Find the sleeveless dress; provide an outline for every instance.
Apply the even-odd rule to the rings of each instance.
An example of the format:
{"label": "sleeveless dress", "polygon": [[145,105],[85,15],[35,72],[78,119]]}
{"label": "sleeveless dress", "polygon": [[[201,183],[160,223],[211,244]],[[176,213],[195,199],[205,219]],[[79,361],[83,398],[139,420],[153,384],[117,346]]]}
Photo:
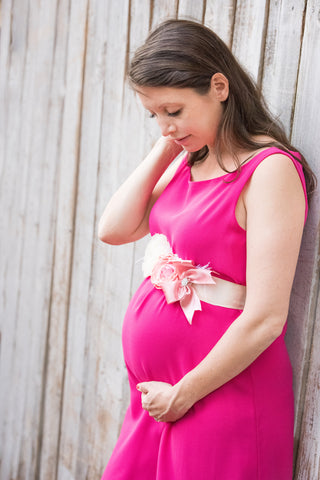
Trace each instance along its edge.
{"label": "sleeveless dress", "polygon": [[[130,402],[118,441],[101,480],[292,480],[294,407],[291,366],[284,340],[285,331],[243,372],[195,404],[183,418],[173,423],[156,422],[141,406],[141,394],[136,389],[136,383],[155,380],[175,384],[206,356],[241,311],[201,302],[202,311],[196,311],[190,326],[178,302],[167,304],[162,290],[154,288],[148,276],[142,283],[130,302],[123,325],[123,346],[131,393]],[[195,182],[190,180],[190,168],[184,158],[173,178],[155,204],[150,215],[150,232],[165,234],[174,252],[181,258],[194,260],[195,265],[208,265],[225,279],[242,285],[246,285],[246,232],[236,223],[235,210],[239,195],[258,165],[269,155],[281,153],[291,158],[297,170],[306,195],[305,182],[301,164],[284,151],[272,147],[260,152],[243,166],[239,175],[233,172],[214,179]]]}

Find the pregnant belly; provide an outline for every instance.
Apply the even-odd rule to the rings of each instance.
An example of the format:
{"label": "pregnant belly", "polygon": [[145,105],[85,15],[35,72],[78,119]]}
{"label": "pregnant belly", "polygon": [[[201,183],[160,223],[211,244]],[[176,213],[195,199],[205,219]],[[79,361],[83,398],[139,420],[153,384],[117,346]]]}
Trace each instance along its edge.
{"label": "pregnant belly", "polygon": [[176,383],[184,375],[193,368],[206,356],[228,327],[240,313],[241,311],[214,306],[201,301],[202,311],[195,312],[191,326],[188,322],[178,302],[168,305],[162,291],[154,288],[149,279],[145,279],[133,297],[129,305],[125,316],[122,334],[124,355],[127,366],[138,381],[156,380]]}

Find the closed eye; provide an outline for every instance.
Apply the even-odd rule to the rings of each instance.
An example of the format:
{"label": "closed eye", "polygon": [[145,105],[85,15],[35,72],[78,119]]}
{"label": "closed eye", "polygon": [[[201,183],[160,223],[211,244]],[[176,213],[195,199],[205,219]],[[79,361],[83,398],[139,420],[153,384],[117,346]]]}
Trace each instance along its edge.
{"label": "closed eye", "polygon": [[[180,109],[174,112],[167,112],[167,115],[170,117],[176,117],[180,115],[182,111],[182,109]],[[149,118],[151,118],[151,119],[156,117],[156,114],[149,112]]]}
{"label": "closed eye", "polygon": [[180,114],[182,110],[183,109],[180,109],[174,112],[170,112],[170,114],[168,111],[168,116],[172,117],[176,117],[176,116],[180,115]]}

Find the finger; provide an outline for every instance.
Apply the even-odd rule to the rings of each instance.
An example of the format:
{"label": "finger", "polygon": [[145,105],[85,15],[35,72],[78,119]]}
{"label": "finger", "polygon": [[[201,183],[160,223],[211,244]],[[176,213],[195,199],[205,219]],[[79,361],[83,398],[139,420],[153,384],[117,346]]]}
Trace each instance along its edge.
{"label": "finger", "polygon": [[147,401],[146,400],[146,395],[142,393],[141,398],[141,404],[143,409],[148,410],[149,405]]}
{"label": "finger", "polygon": [[155,421],[159,422],[161,421],[160,419],[160,415],[156,415],[155,413],[151,413],[149,410],[149,416],[152,417]]}
{"label": "finger", "polygon": [[142,393],[147,394],[149,390],[148,391],[147,384],[145,382],[143,383],[137,384],[136,386],[137,390],[141,392]]}

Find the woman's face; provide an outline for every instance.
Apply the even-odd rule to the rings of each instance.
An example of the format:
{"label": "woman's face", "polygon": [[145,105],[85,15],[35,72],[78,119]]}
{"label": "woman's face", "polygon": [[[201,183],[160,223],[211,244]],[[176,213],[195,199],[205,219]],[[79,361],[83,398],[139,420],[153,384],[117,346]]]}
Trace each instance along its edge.
{"label": "woman's face", "polygon": [[211,86],[209,92],[204,95],[200,95],[194,90],[190,88],[158,87],[136,87],[136,91],[145,109],[149,111],[151,116],[156,119],[161,130],[162,135],[168,137],[183,147],[186,151],[191,152],[199,150],[206,145],[211,149],[214,145],[218,127],[222,116],[223,108],[221,101],[221,90],[215,88],[215,86]]}

